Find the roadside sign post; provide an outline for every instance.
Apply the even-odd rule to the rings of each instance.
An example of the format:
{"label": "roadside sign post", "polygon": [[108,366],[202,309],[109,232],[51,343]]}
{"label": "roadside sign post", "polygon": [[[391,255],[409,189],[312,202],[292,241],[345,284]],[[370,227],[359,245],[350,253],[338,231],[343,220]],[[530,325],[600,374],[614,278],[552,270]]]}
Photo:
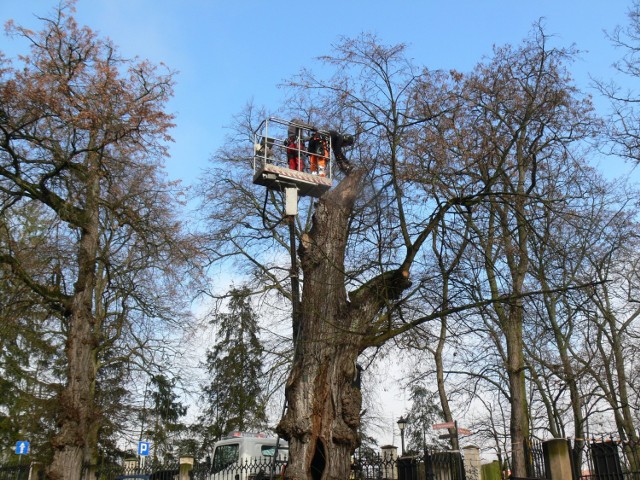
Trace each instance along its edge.
{"label": "roadside sign post", "polygon": [[[18,464],[19,468],[21,466],[22,456],[28,454],[30,446],[30,442],[22,440],[23,441],[18,441],[16,442],[15,453],[19,455],[19,460]],[[18,470],[17,475],[18,477],[20,474],[20,470]]]}
{"label": "roadside sign post", "polygon": [[15,449],[15,453],[21,456],[29,453],[30,443],[29,441],[17,441]]}
{"label": "roadside sign post", "polygon": [[147,458],[150,454],[150,442],[140,441],[139,440],[138,447],[138,454],[140,458],[139,465],[140,463],[140,467],[142,467],[146,466],[146,462]]}
{"label": "roadside sign post", "polygon": [[138,444],[138,455],[143,456],[148,456],[150,452],[150,442],[146,442],[140,441]]}
{"label": "roadside sign post", "polygon": [[448,429],[455,428],[455,422],[451,421],[451,422],[432,424],[432,429],[436,430],[441,429]]}
{"label": "roadside sign post", "polygon": [[452,422],[438,423],[432,425],[432,429],[437,430],[441,429],[445,429],[452,430],[453,428],[454,433],[442,434],[437,438],[444,439],[455,439],[457,444],[459,445],[459,436],[462,435],[464,436],[473,434],[472,432],[466,428],[458,427],[457,421],[450,421]]}
{"label": "roadside sign post", "polygon": [[[458,432],[457,421],[452,421],[448,422],[435,424],[432,425],[432,429],[437,430],[442,429],[453,430],[454,433],[451,433],[440,435],[439,436],[440,439],[455,439],[456,443],[453,445],[459,445]],[[459,447],[454,447],[457,448]]]}
{"label": "roadside sign post", "polygon": [[454,421],[454,432],[455,444],[451,445],[454,446],[452,447],[459,450],[460,448],[459,437],[458,432],[458,428],[457,421]]}

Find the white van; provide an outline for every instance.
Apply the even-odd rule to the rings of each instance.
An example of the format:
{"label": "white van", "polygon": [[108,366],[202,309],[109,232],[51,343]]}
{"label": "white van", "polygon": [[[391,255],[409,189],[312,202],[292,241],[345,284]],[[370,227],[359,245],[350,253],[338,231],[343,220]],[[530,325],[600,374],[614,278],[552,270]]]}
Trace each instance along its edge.
{"label": "white van", "polygon": [[288,457],[288,446],[286,441],[259,433],[234,432],[216,443],[214,445],[210,480],[261,480],[273,478],[280,478]]}

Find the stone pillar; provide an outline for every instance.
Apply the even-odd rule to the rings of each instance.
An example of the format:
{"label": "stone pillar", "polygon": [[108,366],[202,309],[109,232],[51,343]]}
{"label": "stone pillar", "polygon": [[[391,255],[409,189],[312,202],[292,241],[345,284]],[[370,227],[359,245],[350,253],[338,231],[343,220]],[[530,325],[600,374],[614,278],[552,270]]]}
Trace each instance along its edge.
{"label": "stone pillar", "polygon": [[488,464],[482,465],[481,470],[481,476],[482,480],[501,480],[502,476],[500,463],[496,460]]}
{"label": "stone pillar", "polygon": [[133,474],[138,473],[139,463],[138,458],[134,458],[130,457],[131,458],[126,458],[124,461],[124,474]]}
{"label": "stone pillar", "polygon": [[[44,473],[42,463],[38,462],[32,462],[30,465],[28,480],[39,480]],[[95,476],[91,478],[87,476],[86,478],[90,478],[90,480],[96,479],[95,478]],[[95,472],[95,468],[94,467],[93,472]]]}
{"label": "stone pillar", "polygon": [[179,468],[179,480],[190,480],[189,473],[193,468],[194,462],[194,456],[181,456],[179,460],[180,465]]}
{"label": "stone pillar", "polygon": [[551,480],[564,480],[573,478],[569,446],[567,439],[552,439],[547,441],[543,442],[543,448],[545,464],[545,469],[547,474],[547,478]]}
{"label": "stone pillar", "polygon": [[471,445],[463,447],[463,462],[464,468],[466,475],[466,480],[480,480],[480,448],[474,445]]}
{"label": "stone pillar", "polygon": [[397,480],[398,477],[397,472],[397,461],[398,457],[397,452],[397,447],[392,445],[381,446],[382,463],[382,480]]}

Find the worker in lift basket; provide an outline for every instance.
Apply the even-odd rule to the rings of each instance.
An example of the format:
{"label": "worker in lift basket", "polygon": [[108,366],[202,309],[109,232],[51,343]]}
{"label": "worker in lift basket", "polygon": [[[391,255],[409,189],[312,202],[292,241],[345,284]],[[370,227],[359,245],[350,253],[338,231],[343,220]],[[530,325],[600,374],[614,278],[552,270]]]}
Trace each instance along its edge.
{"label": "worker in lift basket", "polygon": [[288,137],[284,142],[286,147],[286,151],[289,168],[293,170],[302,171],[304,168],[304,160],[302,150],[303,143],[301,137],[301,129],[291,124],[288,129]]}
{"label": "worker in lift basket", "polygon": [[308,143],[308,149],[310,157],[310,168],[312,175],[326,176],[326,163],[329,156],[329,150],[327,138],[322,135],[318,132],[314,132]]}

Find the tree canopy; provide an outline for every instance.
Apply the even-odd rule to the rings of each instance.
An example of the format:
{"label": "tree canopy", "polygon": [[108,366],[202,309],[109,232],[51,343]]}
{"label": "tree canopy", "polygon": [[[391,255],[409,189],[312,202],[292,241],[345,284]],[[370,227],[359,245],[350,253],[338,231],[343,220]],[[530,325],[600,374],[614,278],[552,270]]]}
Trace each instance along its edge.
{"label": "tree canopy", "polygon": [[[53,355],[56,367],[39,376],[39,398],[55,400],[48,407],[50,456],[48,475],[52,478],[80,478],[82,465],[97,462],[98,434],[122,396],[112,395],[105,382],[119,378],[121,387],[137,372],[154,369],[153,351],[168,347],[166,327],[190,316],[187,289],[198,276],[198,253],[194,241],[179,219],[178,185],[167,180],[162,169],[173,116],[164,110],[172,93],[173,74],[147,62],[122,59],[113,44],[74,22],[71,3],[63,3],[49,18],[42,18],[43,30],[36,32],[9,23],[8,32],[29,40],[30,54],[19,58],[16,66],[3,57],[0,77],[0,266],[8,295],[20,295],[22,302],[13,302],[6,322],[37,323],[25,339],[31,345],[28,351],[33,361],[45,361]],[[20,394],[33,395],[33,385],[27,383]]]}

